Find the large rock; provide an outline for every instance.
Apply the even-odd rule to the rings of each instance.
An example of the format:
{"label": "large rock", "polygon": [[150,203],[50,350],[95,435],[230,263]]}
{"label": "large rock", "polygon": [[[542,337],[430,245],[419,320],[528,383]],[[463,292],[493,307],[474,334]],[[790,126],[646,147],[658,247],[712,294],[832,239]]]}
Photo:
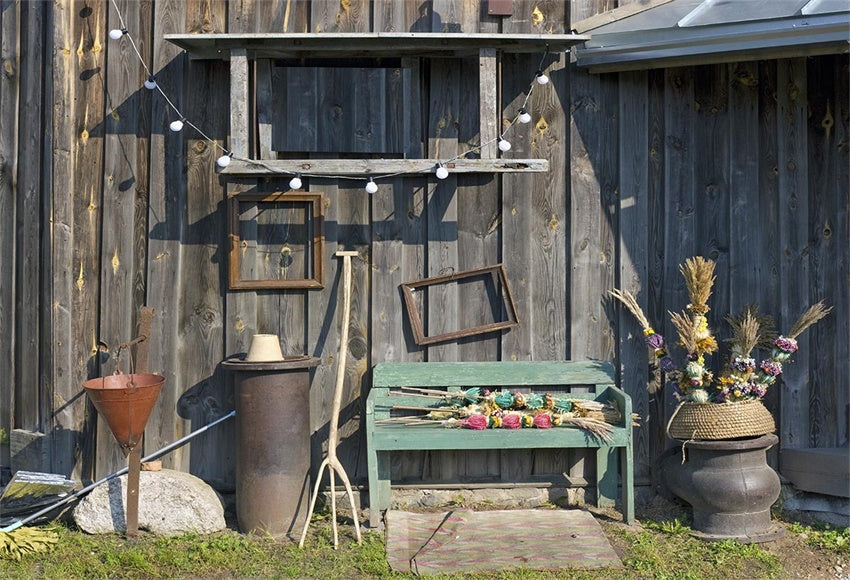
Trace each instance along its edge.
{"label": "large rock", "polygon": [[[189,532],[208,533],[222,530],[226,527],[222,500],[210,486],[193,475],[173,470],[141,471],[139,490],[139,529],[160,535],[178,535]],[[125,506],[127,475],[109,481],[93,489],[74,509],[73,516],[78,527],[84,531],[92,534],[119,532],[126,532]]]}

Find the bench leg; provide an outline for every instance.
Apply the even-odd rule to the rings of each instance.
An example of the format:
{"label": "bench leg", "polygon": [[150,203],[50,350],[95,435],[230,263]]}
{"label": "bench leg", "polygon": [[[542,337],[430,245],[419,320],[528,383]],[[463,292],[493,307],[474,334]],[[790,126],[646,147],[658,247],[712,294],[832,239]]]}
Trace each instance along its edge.
{"label": "bench leg", "polygon": [[388,509],[390,501],[390,452],[377,452],[370,449],[367,454],[369,490],[370,522],[370,527],[377,528],[381,522],[381,515],[384,510]]}
{"label": "bench leg", "polygon": [[633,473],[634,469],[633,462],[633,449],[631,443],[625,447],[620,448],[620,464],[622,475],[621,491],[622,501],[622,509],[624,520],[628,525],[633,525],[635,522],[634,505],[635,501],[634,496],[634,478]]}
{"label": "bench leg", "polygon": [[608,447],[601,447],[597,449],[596,458],[596,465],[597,507],[613,507],[615,503],[615,498],[617,494],[617,452],[616,448]]}

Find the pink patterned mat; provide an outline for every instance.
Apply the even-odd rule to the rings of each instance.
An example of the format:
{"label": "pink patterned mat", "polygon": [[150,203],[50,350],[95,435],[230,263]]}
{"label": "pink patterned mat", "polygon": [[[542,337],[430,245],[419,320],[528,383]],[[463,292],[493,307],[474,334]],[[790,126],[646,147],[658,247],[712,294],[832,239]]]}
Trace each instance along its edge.
{"label": "pink patterned mat", "polygon": [[581,510],[515,510],[474,512],[465,508],[449,512],[437,513],[415,513],[391,510],[387,512],[387,558],[392,570],[423,575],[494,571],[522,568],[541,569],[622,567],[622,563],[605,536],[600,526],[589,512]]}

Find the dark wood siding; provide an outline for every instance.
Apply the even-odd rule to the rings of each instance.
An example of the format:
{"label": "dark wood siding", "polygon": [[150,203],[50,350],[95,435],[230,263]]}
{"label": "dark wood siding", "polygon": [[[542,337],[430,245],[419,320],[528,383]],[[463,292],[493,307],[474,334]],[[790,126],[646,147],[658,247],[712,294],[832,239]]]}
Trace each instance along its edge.
{"label": "dark wood siding", "polygon": [[[822,299],[835,308],[831,316],[801,338],[801,350],[766,402],[777,415],[783,447],[847,446],[850,397],[838,362],[850,359],[850,238],[848,57],[843,55],[594,75],[576,69],[565,54],[549,54],[543,62],[552,82],[531,94],[532,123],[511,128],[512,156],[548,158],[549,173],[451,175],[447,180],[408,175],[380,181],[377,194],[367,195],[360,180],[304,178],[304,189],[325,193],[325,287],[320,290],[234,291],[227,289],[226,197],[237,192],[286,191],[288,180],[222,178],[213,164],[224,146],[248,154],[255,135],[229,133],[231,116],[251,113],[230,100],[249,101],[230,86],[227,62],[193,61],[161,37],[170,32],[439,31],[561,33],[574,21],[614,7],[614,2],[515,1],[512,18],[487,17],[483,0],[404,2],[389,0],[346,2],[118,0],[126,24],[163,91],[211,140],[186,127],[180,134],[167,130],[175,114],[159,92],[142,88],[146,75],[127,40],[109,41],[106,31],[119,26],[112,3],[62,0],[52,3],[10,3],[0,14],[3,68],[0,80],[0,323],[0,375],[0,428],[49,432],[52,465],[39,467],[84,478],[111,472],[125,461],[108,433],[87,406],[81,385],[86,378],[114,371],[115,361],[95,353],[98,339],[113,347],[135,336],[139,307],[155,308],[149,367],[168,378],[146,431],[146,451],[159,448],[232,409],[234,386],[218,364],[227,356],[246,351],[253,333],[277,333],[287,354],[305,353],[322,359],[313,376],[310,405],[314,463],[318,465],[326,440],[340,338],[340,249],[356,250],[339,457],[356,482],[365,480],[361,414],[373,364],[384,361],[613,359],[644,423],[636,432],[637,483],[652,483],[654,460],[665,448],[664,424],[675,403],[646,359],[640,328],[606,298],[615,285],[633,290],[655,324],[672,337],[666,313],[688,302],[676,265],[696,253],[716,260],[718,281],[710,321],[720,330],[725,313],[756,302],[786,330],[809,303]],[[257,155],[271,157],[277,142],[325,153],[336,138],[342,150],[376,147],[414,156],[449,157],[479,143],[478,59],[408,59],[379,70],[358,72],[350,101],[337,83],[327,92],[318,73],[282,90],[281,73],[271,62],[250,63],[245,72],[257,81]],[[403,281],[502,262],[506,266],[521,325],[509,331],[424,347],[415,345],[399,291]],[[461,479],[483,475],[494,481],[567,473],[578,481],[593,474],[582,453],[399,454],[392,469],[408,481]],[[224,424],[164,459],[167,466],[195,473],[223,490],[233,489],[233,425]],[[498,127],[505,127],[521,105],[542,55],[504,55],[500,64]],[[470,322],[483,297],[457,285],[429,292],[426,323],[431,334]],[[291,108],[315,102],[313,115],[282,124],[274,113],[284,97]],[[357,92],[370,83],[402,97],[370,102]],[[9,446],[1,446],[0,467],[10,466]],[[303,118],[315,119],[315,134],[303,130]]]}

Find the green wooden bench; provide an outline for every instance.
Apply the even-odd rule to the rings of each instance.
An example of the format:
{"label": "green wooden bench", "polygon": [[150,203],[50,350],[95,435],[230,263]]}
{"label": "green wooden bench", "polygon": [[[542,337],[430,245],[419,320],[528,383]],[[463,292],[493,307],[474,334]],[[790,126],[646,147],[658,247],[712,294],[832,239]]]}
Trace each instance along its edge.
{"label": "green wooden bench", "polygon": [[[533,362],[501,362],[381,363],[374,366],[372,388],[368,396],[366,414],[370,524],[375,528],[390,503],[390,456],[393,451],[412,450],[459,450],[561,448],[596,448],[596,465],[597,506],[613,507],[620,475],[621,496],[623,519],[630,524],[634,522],[633,455],[631,422],[632,404],[630,397],[614,385],[614,370],[610,363],[593,361]],[[575,427],[555,427],[543,430],[533,429],[506,430],[502,429],[472,430],[379,423],[390,417],[393,407],[427,405],[421,397],[396,394],[403,387],[462,390],[475,386],[496,390],[548,392],[555,396],[569,393],[570,397],[616,403],[623,416],[622,424],[613,426],[611,441],[600,440]],[[588,387],[587,392],[572,392],[572,387]]]}

